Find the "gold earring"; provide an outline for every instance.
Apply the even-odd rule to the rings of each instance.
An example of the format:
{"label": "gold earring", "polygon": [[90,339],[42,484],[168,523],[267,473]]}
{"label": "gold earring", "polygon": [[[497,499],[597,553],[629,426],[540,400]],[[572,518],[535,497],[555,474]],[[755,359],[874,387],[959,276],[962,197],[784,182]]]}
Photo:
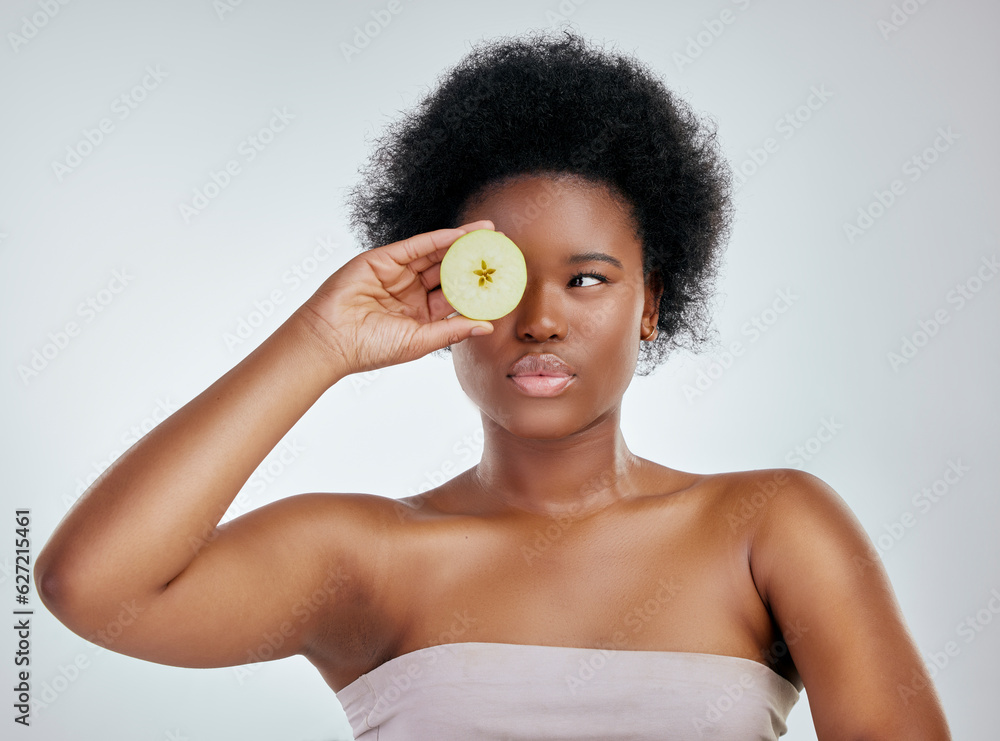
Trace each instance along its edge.
{"label": "gold earring", "polygon": [[641,340],[646,341],[650,341],[654,338],[658,331],[658,327],[653,327],[650,332],[645,335],[641,337]]}

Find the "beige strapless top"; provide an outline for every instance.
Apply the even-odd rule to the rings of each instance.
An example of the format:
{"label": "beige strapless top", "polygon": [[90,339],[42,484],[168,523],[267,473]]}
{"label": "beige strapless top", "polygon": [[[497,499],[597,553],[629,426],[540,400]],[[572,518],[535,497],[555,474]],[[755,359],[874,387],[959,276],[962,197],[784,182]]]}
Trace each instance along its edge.
{"label": "beige strapless top", "polygon": [[424,648],[393,658],[360,677],[336,693],[351,724],[356,741],[394,741],[424,739],[436,741],[594,739],[698,741],[704,739],[775,740],[786,732],[786,717],[799,698],[798,688],[768,667],[751,659],[702,653],[616,650],[477,642],[460,642]]}

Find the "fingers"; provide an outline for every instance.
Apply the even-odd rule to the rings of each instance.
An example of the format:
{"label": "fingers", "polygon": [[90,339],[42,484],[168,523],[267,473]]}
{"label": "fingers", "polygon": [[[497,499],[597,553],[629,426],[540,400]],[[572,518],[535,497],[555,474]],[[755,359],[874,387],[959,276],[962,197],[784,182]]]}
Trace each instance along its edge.
{"label": "fingers", "polygon": [[[426,347],[437,349],[450,345],[454,345],[472,336],[478,336],[493,333],[493,325],[487,322],[479,322],[467,318],[455,312],[453,316],[449,316],[441,320],[421,325],[417,332],[418,341]],[[477,335],[473,335],[473,329],[477,330]]]}
{"label": "fingers", "polygon": [[436,262],[419,273],[420,279],[423,286],[428,293],[440,285],[440,262]]}
{"label": "fingers", "polygon": [[436,290],[427,294],[428,310],[431,321],[437,321],[443,318],[449,318],[453,316],[460,316],[459,312],[447,301],[442,291]]}
{"label": "fingers", "polygon": [[[456,239],[464,234],[477,229],[493,229],[493,223],[489,220],[481,220],[455,228],[440,229],[416,235],[404,240],[384,246],[381,250],[386,257],[399,264],[419,273],[439,262],[448,248]],[[440,255],[434,254],[440,251]]]}
{"label": "fingers", "polygon": [[477,221],[457,227],[466,231],[466,232],[484,228],[492,230],[495,228],[493,222],[487,219]]}
{"label": "fingers", "polygon": [[[440,285],[440,271],[441,261],[447,251],[455,240],[451,240],[447,246],[427,256],[431,263],[427,268],[413,268],[417,271],[424,289],[429,292]],[[458,227],[465,233],[479,229],[494,229],[494,224],[489,220],[483,220]]]}

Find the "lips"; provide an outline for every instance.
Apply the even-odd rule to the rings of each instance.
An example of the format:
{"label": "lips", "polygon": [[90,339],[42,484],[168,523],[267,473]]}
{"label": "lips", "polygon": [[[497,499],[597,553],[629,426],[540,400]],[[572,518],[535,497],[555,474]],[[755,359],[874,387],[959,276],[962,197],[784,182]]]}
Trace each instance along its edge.
{"label": "lips", "polygon": [[563,377],[575,375],[573,369],[559,357],[551,353],[544,353],[540,354],[532,353],[523,356],[513,364],[509,370],[508,375],[513,376],[548,376]]}
{"label": "lips", "polygon": [[512,382],[518,389],[529,396],[542,397],[550,397],[560,394],[575,378],[572,368],[556,355],[549,353],[542,354],[526,354],[513,364],[509,373]]}
{"label": "lips", "polygon": [[558,395],[575,380],[575,376],[513,376],[509,378],[519,390],[527,395],[537,397],[549,397]]}

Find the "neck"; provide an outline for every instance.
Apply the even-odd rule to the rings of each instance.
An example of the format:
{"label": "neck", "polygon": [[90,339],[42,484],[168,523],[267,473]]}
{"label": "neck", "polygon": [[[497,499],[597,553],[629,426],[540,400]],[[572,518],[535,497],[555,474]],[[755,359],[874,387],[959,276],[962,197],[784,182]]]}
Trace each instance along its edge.
{"label": "neck", "polygon": [[557,439],[545,439],[518,437],[483,414],[484,449],[481,461],[468,472],[481,495],[485,509],[495,512],[517,511],[554,517],[577,517],[592,514],[630,496],[641,460],[629,451],[619,426],[620,413],[617,409],[587,428]]}

